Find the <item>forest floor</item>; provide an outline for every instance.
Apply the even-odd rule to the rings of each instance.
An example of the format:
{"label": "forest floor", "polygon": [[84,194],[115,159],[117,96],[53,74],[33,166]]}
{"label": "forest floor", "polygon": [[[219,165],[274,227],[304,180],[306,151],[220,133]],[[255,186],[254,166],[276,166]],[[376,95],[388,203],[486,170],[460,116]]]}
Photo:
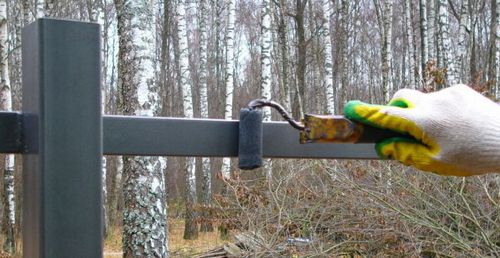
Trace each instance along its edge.
{"label": "forest floor", "polygon": [[[192,257],[220,246],[231,241],[227,240],[225,241],[220,239],[220,235],[215,224],[213,232],[200,232],[197,240],[183,240],[184,226],[184,220],[180,219],[174,219],[170,218],[168,222],[169,224],[169,241],[170,257],[182,258],[187,257]],[[104,258],[113,258],[122,257],[122,246],[121,227],[113,227],[104,241]],[[8,254],[0,250],[0,258],[13,258],[22,257],[22,243],[20,235],[16,240],[16,254]],[[4,243],[4,235],[0,233],[0,243]]]}
{"label": "forest floor", "polygon": [[[184,225],[184,221],[180,219],[169,219],[169,241],[170,257],[191,257],[194,255],[200,254],[228,242],[220,239],[216,225],[213,232],[200,232],[197,240],[183,240]],[[104,248],[104,258],[122,257],[121,227],[114,227],[111,231],[107,238],[105,239]]]}

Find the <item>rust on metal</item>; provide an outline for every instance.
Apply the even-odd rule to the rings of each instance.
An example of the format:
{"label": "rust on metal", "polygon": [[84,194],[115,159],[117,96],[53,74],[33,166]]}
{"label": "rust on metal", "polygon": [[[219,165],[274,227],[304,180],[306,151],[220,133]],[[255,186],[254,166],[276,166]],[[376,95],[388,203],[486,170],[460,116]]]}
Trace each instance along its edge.
{"label": "rust on metal", "polygon": [[414,139],[410,136],[393,131],[362,124],[348,119],[343,116],[337,115],[317,115],[305,114],[301,122],[295,121],[290,114],[286,111],[284,107],[273,101],[264,99],[257,99],[250,102],[248,106],[249,109],[261,108],[266,106],[274,108],[291,126],[300,131],[300,143],[304,144],[307,143],[375,143],[385,139],[396,137],[402,137]]}
{"label": "rust on metal", "polygon": [[347,119],[343,116],[321,115],[314,115],[306,114],[303,119],[302,122],[304,126],[304,130],[300,131],[300,143],[353,143],[358,142],[363,133],[364,129],[363,125],[360,124]]}
{"label": "rust on metal", "polygon": [[264,99],[257,99],[252,101],[248,104],[248,108],[252,109],[257,108],[261,108],[266,106],[271,107],[278,111],[280,114],[291,126],[300,131],[300,143],[351,143],[356,143],[362,136],[364,129],[363,125],[357,123],[347,119],[343,116],[321,115],[317,115],[305,114],[304,118],[299,122],[295,121],[290,114],[286,111],[284,107],[273,101]]}
{"label": "rust on metal", "polygon": [[248,108],[252,109],[257,108],[261,108],[267,106],[267,107],[271,107],[278,111],[283,118],[293,127],[298,130],[304,130],[304,126],[300,123],[294,120],[290,114],[285,110],[285,108],[276,102],[270,100],[264,99],[255,99],[248,104]]}

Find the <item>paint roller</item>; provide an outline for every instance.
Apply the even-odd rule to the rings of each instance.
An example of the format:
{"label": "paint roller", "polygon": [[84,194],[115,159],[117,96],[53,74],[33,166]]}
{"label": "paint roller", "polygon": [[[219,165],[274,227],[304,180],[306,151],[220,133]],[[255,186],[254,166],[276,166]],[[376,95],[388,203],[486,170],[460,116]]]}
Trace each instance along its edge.
{"label": "paint roller", "polygon": [[398,137],[404,137],[409,138],[410,136],[391,131],[378,128],[356,122],[339,115],[317,115],[305,114],[303,119],[299,122],[295,121],[283,107],[274,101],[263,99],[257,99],[250,102],[247,107],[240,110],[238,155],[239,157],[239,168],[245,170],[251,170],[261,167],[263,163],[263,129],[262,108],[267,106],[273,108],[278,111],[283,118],[293,127],[299,131],[299,140],[301,144],[312,143],[375,143],[387,138]]}

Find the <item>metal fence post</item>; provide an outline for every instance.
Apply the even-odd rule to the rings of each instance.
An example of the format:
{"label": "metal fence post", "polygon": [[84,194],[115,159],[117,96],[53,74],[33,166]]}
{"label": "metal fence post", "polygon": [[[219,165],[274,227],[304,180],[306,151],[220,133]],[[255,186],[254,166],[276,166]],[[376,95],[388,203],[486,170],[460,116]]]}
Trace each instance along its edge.
{"label": "metal fence post", "polygon": [[22,41],[23,89],[23,104],[25,151],[23,158],[23,253],[24,257],[102,257],[102,224],[101,211],[102,207],[101,186],[102,125],[100,94],[100,29],[97,24],[51,19],[39,19],[24,29]]}

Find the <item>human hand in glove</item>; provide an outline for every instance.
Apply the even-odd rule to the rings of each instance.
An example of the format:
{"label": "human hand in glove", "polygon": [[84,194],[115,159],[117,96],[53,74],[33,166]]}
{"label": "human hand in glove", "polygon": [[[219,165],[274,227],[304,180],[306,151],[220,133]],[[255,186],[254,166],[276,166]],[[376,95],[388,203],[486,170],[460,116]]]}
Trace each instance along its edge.
{"label": "human hand in glove", "polygon": [[415,90],[405,89],[399,90],[387,106],[367,104],[359,101],[349,101],[344,108],[345,117],[366,124],[411,135],[415,140],[400,137],[386,139],[376,144],[376,152],[383,158],[391,158],[399,161],[406,165],[411,165],[421,170],[433,172],[441,175],[468,176],[500,171],[500,106],[465,85],[457,85],[432,93],[423,93]]}

